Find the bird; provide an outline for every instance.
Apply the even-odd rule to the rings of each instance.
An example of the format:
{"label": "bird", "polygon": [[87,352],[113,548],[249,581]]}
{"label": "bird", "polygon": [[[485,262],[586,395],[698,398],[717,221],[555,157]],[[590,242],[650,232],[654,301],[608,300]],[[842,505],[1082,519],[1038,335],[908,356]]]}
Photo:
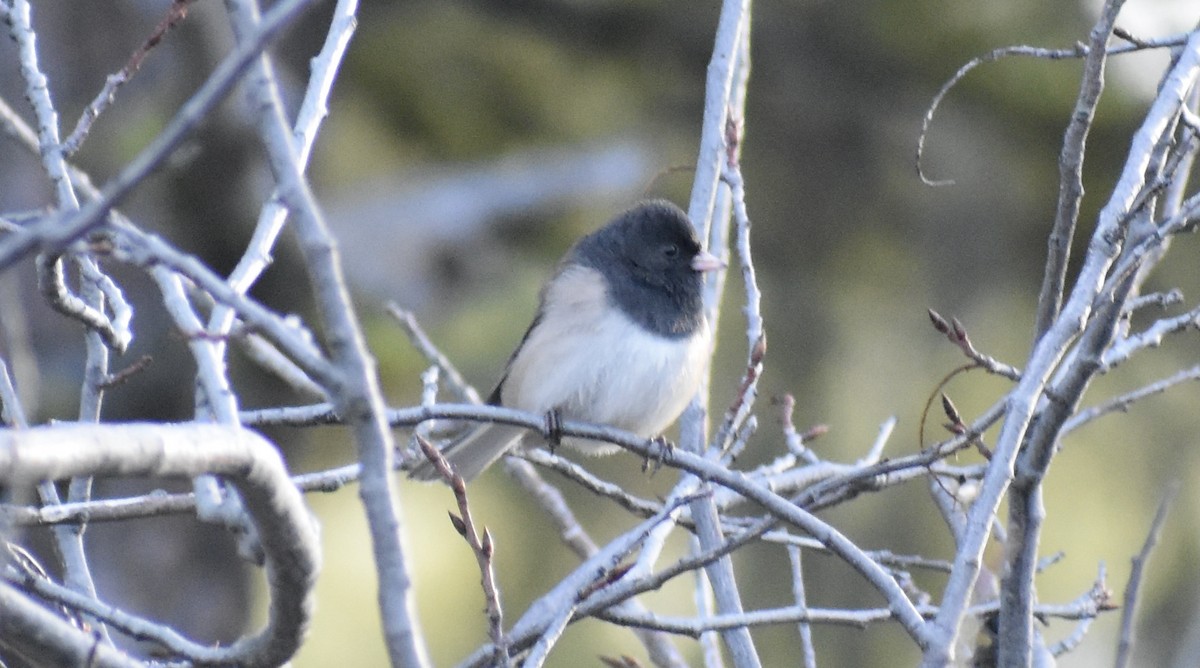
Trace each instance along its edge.
{"label": "bird", "polygon": [[[721,259],[704,250],[686,213],[668,200],[650,200],[636,204],[570,247],[542,288],[536,314],[486,403],[545,414],[550,425],[566,419],[613,426],[647,438],[658,436],[675,421],[698,390],[711,353],[712,336],[703,305],[704,274],[727,266]],[[518,426],[480,422],[446,446],[442,453],[458,475],[468,482],[513,448],[536,446],[546,435]],[[579,438],[563,438],[563,444],[589,455],[605,455],[618,451],[620,446]],[[436,480],[440,476],[431,462],[423,459],[408,474],[416,480]]]}

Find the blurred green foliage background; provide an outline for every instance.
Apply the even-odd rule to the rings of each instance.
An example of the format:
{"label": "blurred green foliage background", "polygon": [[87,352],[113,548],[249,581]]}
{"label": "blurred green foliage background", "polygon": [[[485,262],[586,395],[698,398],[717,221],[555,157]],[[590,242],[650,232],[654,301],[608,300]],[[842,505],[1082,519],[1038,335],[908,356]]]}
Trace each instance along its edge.
{"label": "blurred green foliage background", "polygon": [[[919,450],[917,427],[926,398],[962,358],[927,322],[927,307],[963,320],[978,348],[1019,367],[1029,349],[1035,303],[1057,188],[1057,154],[1078,86],[1080,62],[1010,59],[979,68],[951,93],[934,121],[925,158],[930,177],[955,179],[954,187],[927,188],[915,174],[914,154],[923,113],[937,88],[969,58],[1010,43],[1067,48],[1088,35],[1096,2],[783,1],[756,4],[743,162],[770,348],[758,406],[761,428],[741,462],[751,466],[784,450],[770,396],[795,394],[797,427],[826,422],[832,431],[813,445],[823,457],[850,462],[863,454],[887,416],[899,418],[887,452],[897,456]],[[704,80],[719,4],[639,0],[414,1],[365,3],[309,173],[339,235],[391,404],[417,402],[424,362],[382,310],[387,299],[413,309],[439,345],[486,394],[532,314],[539,284],[571,241],[646,193],[686,203],[699,133]],[[1167,481],[1184,483],[1144,584],[1138,665],[1179,665],[1200,654],[1200,583],[1197,578],[1197,388],[1186,385],[1080,430],[1066,441],[1048,480],[1042,554],[1067,554],[1037,581],[1041,601],[1066,602],[1088,590],[1102,561],[1119,593]],[[223,271],[232,268],[270,183],[239,97],[123,207],[136,219]],[[231,40],[218,4],[198,3],[97,125],[79,160],[101,181],[146,143],[203,78]],[[309,498],[322,522],[326,560],[313,635],[296,666],[384,666],[369,545],[359,499],[349,490]],[[444,516],[454,501],[446,489],[402,482],[405,534],[435,664],[450,665],[487,638],[474,561]],[[70,119],[154,26],[166,2],[129,1],[112,8],[37,5],[52,91]],[[471,487],[477,516],[496,536],[499,580],[509,621],[576,563],[537,508],[497,470]],[[1088,149],[1079,246],[1083,247],[1167,57],[1159,52],[1114,61]],[[145,278],[116,266],[140,306],[134,350],[160,360],[130,388],[113,392],[105,416],[111,419],[187,419],[191,404],[185,346],[164,327]],[[948,558],[952,546],[924,487],[914,483],[823,514],[862,546]],[[82,337],[36,304],[30,316],[39,373],[27,372],[23,386],[42,418],[71,416],[81,372]],[[816,628],[821,666],[908,666],[919,656],[897,627]],[[150,599],[131,606],[228,639],[264,601],[247,584],[221,599],[215,585],[169,610]],[[1192,331],[1142,355],[1094,385],[1088,405],[1195,364],[1200,348]],[[731,400],[745,357],[739,278],[730,275],[712,391],[716,409]],[[550,666],[600,665],[596,655],[642,654],[631,634],[588,620],[569,628]],[[853,572],[825,556],[805,560],[811,606],[877,606],[880,602]],[[738,562],[750,609],[789,603],[787,561],[782,549],[753,548]],[[165,575],[141,573],[138,587],[170,589],[184,577],[219,582],[233,551],[200,568],[192,557],[210,543],[228,543],[181,521],[178,532],[193,545],[164,560]],[[346,462],[354,453],[343,431],[271,431],[299,471]],[[308,314],[307,283],[288,240],[254,295],[277,309]],[[35,160],[4,143],[2,208],[35,207],[46,201]],[[1134,0],[1119,24],[1141,35],[1158,36],[1189,28],[1197,17],[1187,4]],[[325,30],[323,5],[284,39],[274,55],[297,88]],[[135,529],[128,523],[91,529],[102,593],[123,591],[119,550]],[[1153,289],[1180,287],[1192,301],[1200,295],[1195,239],[1183,238],[1151,282]],[[621,510],[565,486],[575,511],[600,542],[632,524]],[[1008,383],[976,373],[954,379],[947,391],[969,419],[1002,395]],[[1062,666],[1105,665],[1114,653],[1118,617],[1103,617]],[[587,465],[647,495],[670,489],[672,473],[646,478],[633,458],[623,455]],[[296,400],[244,363],[233,369],[245,408]],[[767,665],[793,665],[797,653],[794,627],[755,631]],[[692,604],[691,582],[677,582],[648,598],[657,611],[685,614]],[[21,98],[14,72],[5,71],[0,90],[10,102]],[[0,276],[30,291],[32,272]],[[1055,641],[1073,629],[1057,621],[1043,631]],[[922,574],[936,600],[941,578]]]}

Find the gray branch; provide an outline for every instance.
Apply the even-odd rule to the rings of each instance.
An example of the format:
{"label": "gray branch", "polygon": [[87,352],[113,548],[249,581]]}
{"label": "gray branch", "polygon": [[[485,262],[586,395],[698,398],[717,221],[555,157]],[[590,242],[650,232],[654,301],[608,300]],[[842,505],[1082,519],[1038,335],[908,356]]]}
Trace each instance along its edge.
{"label": "gray branch", "polygon": [[238,489],[259,532],[266,558],[266,573],[270,596],[267,625],[260,631],[223,648],[194,643],[172,644],[167,638],[159,641],[182,657],[203,664],[232,663],[249,666],[275,666],[287,661],[299,649],[313,610],[313,588],[320,562],[318,529],[274,446],[253,432],[226,426],[193,423],[177,424],[67,425],[0,431],[0,479],[11,485],[92,475],[196,477],[207,472],[224,476]]}
{"label": "gray branch", "polygon": [[[290,128],[285,121],[277,84],[270,61],[264,56],[255,61],[249,88],[253,107],[258,113],[259,130],[276,183],[278,196],[292,213],[299,242],[309,272],[317,309],[323,319],[336,377],[326,387],[353,432],[363,470],[359,492],[366,509],[378,579],[378,596],[389,655],[394,666],[416,667],[428,665],[428,658],[415,616],[415,597],[406,558],[400,542],[401,513],[392,470],[395,446],[384,417],[385,409],[377,373],[351,300],[337,246],[305,178]],[[234,32],[244,44],[253,44],[267,21],[259,21],[257,3],[245,0],[229,3]]]}
{"label": "gray branch", "polygon": [[45,252],[56,253],[103,223],[108,212],[139,183],[166,160],[195,127],[215,108],[241,79],[259,54],[302,12],[314,4],[316,0],[281,0],[267,13],[253,37],[245,41],[216,68],[205,83],[181,109],[154,140],[100,191],[100,196],[75,212],[63,212],[0,239],[0,270],[4,269],[39,245]]}

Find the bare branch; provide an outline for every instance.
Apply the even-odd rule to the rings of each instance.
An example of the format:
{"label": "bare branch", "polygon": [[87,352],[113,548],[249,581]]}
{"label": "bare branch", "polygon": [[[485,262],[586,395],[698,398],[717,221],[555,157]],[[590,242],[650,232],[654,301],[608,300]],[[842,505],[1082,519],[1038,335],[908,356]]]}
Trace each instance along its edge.
{"label": "bare branch", "polygon": [[[549,517],[558,530],[562,540],[580,559],[587,560],[594,556],[600,549],[580,524],[557,488],[547,483],[529,463],[513,457],[504,459],[505,470],[526,490]],[[666,634],[651,631],[635,630],[635,634],[646,650],[655,666],[662,668],[686,668],[687,663]],[[538,655],[539,651],[546,652],[557,642],[558,636],[573,617],[575,608],[572,603],[562,616],[550,625],[527,656],[523,665],[529,665],[530,658]],[[645,613],[645,607],[636,600],[626,600],[616,608],[636,613]],[[652,517],[657,513],[649,513],[645,517]]]}
{"label": "bare branch", "polygon": [[720,451],[727,450],[735,432],[751,411],[757,396],[757,386],[767,348],[767,340],[761,313],[761,293],[758,287],[751,249],[750,236],[751,221],[746,209],[744,182],[737,157],[740,140],[740,126],[729,116],[726,120],[725,142],[727,147],[725,163],[722,172],[722,180],[731,188],[730,197],[733,207],[736,235],[736,248],[745,291],[745,306],[743,310],[746,316],[748,349],[746,370],[732,403],[726,414],[714,440],[715,447]]}
{"label": "bare branch", "polygon": [[271,593],[267,625],[260,632],[223,648],[199,644],[176,645],[170,637],[157,639],[167,648],[195,662],[272,666],[286,662],[300,645],[312,611],[312,591],[320,559],[320,549],[316,529],[296,488],[291,483],[276,449],[256,434],[236,428],[207,424],[171,426],[148,424],[62,425],[0,432],[0,477],[8,484],[90,475],[194,476],[211,472],[228,477],[239,490],[259,531],[267,562],[267,577]]}
{"label": "bare branch", "polygon": [[[793,596],[796,602],[796,608],[803,614],[807,615],[809,611],[803,577],[801,550],[797,547],[789,546],[787,551],[791,567],[793,583]],[[812,636],[811,623],[807,620],[802,620],[797,622],[801,645],[801,654],[805,668],[816,668],[816,659]]]}
{"label": "bare branch", "polygon": [[741,40],[745,39],[744,24],[749,22],[749,0],[728,0],[722,3],[711,60],[708,66],[705,88],[705,101],[701,132],[700,146],[691,198],[688,208],[689,218],[699,227],[698,236],[703,239],[709,238],[708,232],[714,223],[713,216],[722,166],[727,163],[726,125],[730,110],[730,101],[735,93],[734,83]]}
{"label": "bare branch", "polygon": [[[700,238],[708,239],[711,252],[722,253],[728,245],[728,221],[733,198],[743,193],[719,189],[721,173],[736,167],[740,146],[740,126],[737,119],[744,117],[746,86],[750,71],[750,0],[725,0],[722,5],[707,75],[700,143],[688,212],[693,224],[699,226]],[[704,451],[709,396],[704,382],[700,391],[685,411],[680,423],[680,438],[682,449],[697,453]],[[743,608],[731,560],[724,558],[707,566],[707,578],[713,590],[719,612],[739,613]],[[700,548],[712,550],[723,542],[718,514],[711,498],[706,496],[693,502],[690,509],[697,526]],[[760,661],[753,639],[746,629],[735,629],[721,633],[734,665],[740,668],[756,668]],[[715,272],[707,278],[704,302],[708,325],[715,329],[718,321],[720,297],[724,287],[725,272]],[[668,498],[679,499],[696,491],[710,490],[709,484],[684,475]],[[741,397],[750,397],[734,401],[747,407],[752,400],[758,365],[752,360]],[[743,264],[744,276],[748,278],[747,290],[755,290],[747,236]],[[750,338],[750,358],[765,351],[765,339],[761,334]],[[748,327],[758,325],[756,304],[748,304]],[[743,231],[748,235],[748,220],[743,209]],[[736,427],[718,435],[725,439]],[[732,425],[738,424],[735,410]],[[717,442],[718,451],[725,445]]]}
{"label": "bare branch", "polygon": [[[205,338],[189,337],[188,346],[197,367],[197,392],[204,402],[197,412],[197,419],[233,426],[237,425],[237,401],[228,379],[225,361],[213,342]],[[198,516],[204,521],[219,524],[231,532],[238,540],[240,555],[254,563],[260,563],[263,557],[261,547],[237,495],[222,493],[220,481],[208,475],[202,475],[192,482],[196,495]],[[188,300],[179,275],[160,265],[152,268],[150,273],[158,285],[167,311],[177,327],[186,332],[203,332],[203,326]]]}
{"label": "bare branch", "polygon": [[[38,280],[41,293],[49,305],[64,316],[77,320],[90,330],[97,332],[109,347],[120,353],[124,352],[132,340],[132,335],[128,328],[128,315],[132,313],[126,308],[123,327],[117,321],[106,316],[102,311],[90,306],[70,291],[66,284],[61,258],[39,255],[37,259]],[[80,264],[92,264],[91,259],[83,259]],[[120,305],[124,304],[123,298],[115,304]],[[114,285],[113,292],[119,294]]]}
{"label": "bare branch", "polygon": [[823,424],[812,426],[803,433],[798,433],[793,422],[793,415],[795,404],[795,398],[790,394],[786,394],[772,402],[780,405],[781,421],[788,451],[794,456],[803,460],[810,464],[814,464],[820,461],[816,454],[811,451],[805,444],[828,432],[828,426]]}
{"label": "bare branch", "polygon": [[[176,250],[160,238],[125,225],[116,225],[115,248],[114,253],[121,259],[152,270],[155,266],[162,266],[191,281],[207,292],[217,301],[231,306],[248,327],[266,337],[290,357],[306,373],[321,385],[336,385],[336,372],[314,343],[309,332],[292,317],[275,313],[256,301],[233,289],[215,273],[196,258]],[[196,329],[197,339],[205,336],[203,329]]]}
{"label": "bare branch", "polygon": [[[301,170],[306,169],[321,123],[328,114],[327,102],[337,73],[356,26],[357,0],[338,0],[330,20],[330,27],[321,50],[311,62],[311,75],[292,131],[298,163]],[[283,227],[288,212],[277,191],[270,196],[262,208],[250,242],[227,281],[235,292],[245,295],[272,260],[272,249]],[[220,304],[210,314],[209,331],[219,337],[232,329],[236,312],[232,305]],[[280,368],[280,377],[310,393],[324,394],[324,390],[315,387],[290,369],[270,361],[268,368]],[[251,351],[262,353],[262,349],[256,347]],[[275,357],[266,352],[268,358]]]}
{"label": "bare branch", "polygon": [[397,304],[390,302],[385,307],[405,332],[413,346],[431,363],[436,365],[446,377],[455,393],[465,402],[478,404],[483,402],[478,393],[463,377],[452,362],[440,351],[420,326],[415,317],[411,312],[400,308]]}
{"label": "bare branch", "polygon": [[1135,627],[1141,582],[1149,558],[1157,543],[1168,512],[1180,488],[1180,484],[1176,481],[1167,487],[1152,521],[1144,543],[1140,551],[1132,560],[1130,576],[1125,590],[1123,607],[1121,617],[1121,630],[1114,667],[1121,668],[1130,665],[1133,652],[1135,636]]}
{"label": "bare branch", "polygon": [[6,362],[0,357],[0,420],[4,425],[25,428],[28,424],[24,409],[11,378]]}
{"label": "bare branch", "polygon": [[[614,623],[647,628],[694,637],[711,630],[798,623],[841,625],[864,628],[871,624],[894,620],[888,609],[849,610],[791,606],[750,612],[739,615],[721,615],[704,618],[688,618],[651,615],[637,617],[605,613],[602,617]],[[1064,605],[1042,605],[1035,611],[1039,617],[1069,620],[1089,620],[1115,608],[1093,589],[1083,595],[1080,599]],[[998,601],[973,607],[968,611],[971,616],[979,617],[995,614],[1000,607]],[[921,609],[922,614],[932,614],[933,609],[927,606]]]}
{"label": "bare branch", "polygon": [[[603,597],[615,586],[621,586],[628,569],[621,564],[627,556],[645,543],[656,527],[666,522],[683,506],[695,500],[695,494],[676,499],[665,506],[662,511],[611,541],[560,581],[548,592],[532,604],[509,631],[510,652],[517,652],[533,644],[536,638],[546,638],[556,633],[555,628],[561,622],[562,612],[566,607],[575,610],[585,596],[593,600]],[[484,647],[477,651],[460,665],[477,666],[486,665],[487,658],[491,656],[490,647]],[[572,620],[581,616],[576,609]],[[610,607],[612,601],[600,607]],[[631,610],[628,606],[621,610]]]}
{"label": "bare branch", "polygon": [[[269,59],[260,56],[254,63],[250,94],[280,199],[292,213],[300,246],[306,261],[318,312],[322,315],[337,382],[325,384],[353,431],[363,472],[360,482],[360,497],[365,505],[378,580],[378,595],[388,652],[394,666],[427,666],[428,658],[415,618],[414,594],[405,554],[399,539],[401,512],[392,471],[395,446],[384,419],[385,408],[377,374],[349,293],[336,244],[305,177],[291,130],[285,122],[277,82]],[[231,19],[235,35],[244,44],[254,44],[268,19],[259,20],[256,2],[246,2],[231,7]],[[283,6],[277,3],[266,16]]]}
{"label": "bare branch", "polygon": [[1125,411],[1135,402],[1147,397],[1164,392],[1174,386],[1192,380],[1200,380],[1200,365],[1183,370],[1169,377],[1109,400],[1101,404],[1077,412],[1063,424],[1061,433],[1066,434],[1085,424],[1110,413],[1120,411]]}
{"label": "bare branch", "polygon": [[[246,356],[261,368],[280,380],[302,396],[311,400],[328,400],[329,396],[325,389],[318,384],[298,365],[289,358],[277,347],[260,335],[251,333],[244,336],[235,337],[235,342]],[[212,332],[211,328],[207,331]]]}
{"label": "bare branch", "polygon": [[926,666],[942,666],[951,660],[953,646],[982,564],[982,553],[990,533],[991,521],[1008,486],[1016,457],[1045,384],[1071,342],[1078,336],[1117,253],[1121,222],[1140,189],[1153,148],[1170,123],[1186,93],[1192,87],[1200,61],[1200,33],[1193,33],[1160,90],[1133,142],[1126,165],[1109,202],[1101,211],[1098,225],[1077,281],[1059,317],[1037,343],[1018,383],[1007,398],[1007,413],[988,472],[968,516],[967,529],[955,559],[955,568],[946,585],[941,608],[930,629],[933,639],[926,649],[923,661]]}
{"label": "bare branch", "polygon": [[582,467],[545,450],[537,449],[516,453],[520,458],[555,471],[561,474],[594,494],[608,498],[627,510],[638,515],[646,517],[653,515],[661,510],[662,504],[637,497],[627,492],[618,485],[600,479]]}
{"label": "bare branch", "polygon": [[[64,151],[59,138],[58,117],[51,98],[47,79],[41,70],[35,45],[35,33],[32,25],[31,8],[27,0],[13,2],[8,18],[10,33],[19,48],[20,72],[26,83],[26,97],[33,109],[37,127],[37,143],[43,166],[55,189],[58,208],[65,212],[78,211],[79,204],[68,174]],[[90,329],[98,332],[109,346],[123,352],[131,342],[127,318],[123,327],[109,320],[102,311],[92,307],[71,292],[67,287],[60,257],[56,254],[39,255],[37,263],[39,286],[43,295],[54,309],[66,316],[78,320]],[[125,304],[114,284],[109,288],[116,298],[114,304],[119,307]],[[81,264],[91,268],[94,274],[98,272],[88,259]]]}
{"label": "bare branch", "polygon": [[1040,337],[1050,326],[1060,310],[1071,245],[1083,195],[1082,173],[1085,145],[1104,86],[1104,78],[1108,43],[1124,0],[1107,0],[1104,5],[1100,19],[1092,29],[1086,51],[1082,80],[1070,123],[1065,133],[1059,159],[1059,194],[1055,220],[1048,239],[1048,252],[1035,325],[1035,339]]}
{"label": "bare branch", "polygon": [[935,329],[946,336],[948,340],[960,348],[965,356],[974,361],[976,365],[995,375],[999,375],[1014,381],[1020,380],[1020,370],[1008,365],[978,351],[973,345],[963,324],[955,317],[950,324],[938,313],[932,309],[928,309],[928,315]]}
{"label": "bare branch", "polygon": [[101,190],[100,197],[75,212],[63,212],[0,239],[0,271],[39,245],[48,253],[54,254],[103,223],[108,212],[177,148],[180,143],[231,90],[266,46],[273,40],[302,12],[314,4],[316,0],[283,0],[270,8],[253,38],[245,41],[216,68],[205,83],[150,144]]}
{"label": "bare branch", "polygon": [[73,666],[94,666],[98,668],[141,668],[145,663],[133,659],[115,648],[100,643],[98,639],[80,630],[65,620],[22,595],[6,582],[0,582],[0,608],[6,612],[0,616],[0,645],[20,656],[33,657],[50,665]]}
{"label": "bare branch", "polygon": [[78,121],[75,128],[63,143],[63,153],[68,156],[73,155],[80,148],[94,122],[114,100],[119,87],[131,79],[149,53],[153,49],[165,38],[166,34],[186,18],[189,4],[195,0],[173,0],[168,12],[139,49],[133,53],[127,63],[119,72],[108,77],[101,91],[85,110]]}
{"label": "bare branch", "polygon": [[1127,336],[1115,342],[1104,351],[1101,362],[1105,370],[1111,369],[1128,359],[1132,355],[1140,350],[1159,347],[1166,335],[1180,332],[1189,328],[1200,329],[1200,306],[1188,312],[1171,318],[1159,319],[1140,333]]}
{"label": "bare branch", "polygon": [[[933,118],[945,97],[968,73],[981,65],[1014,56],[1032,57],[1053,60],[1073,59],[1087,57],[1088,47],[1082,44],[1077,44],[1071,49],[1051,49],[1022,45],[1002,47],[968,61],[943,85],[934,96],[924,115],[917,145],[915,164],[918,175],[925,185],[934,187],[953,185],[954,180],[931,180],[924,170],[923,161],[925,144]],[[1147,40],[1106,49],[1108,55],[1118,55],[1141,50],[1177,47],[1187,42],[1190,34],[1182,34],[1151,40]]]}
{"label": "bare branch", "polygon": [[464,480],[455,471],[438,449],[417,434],[416,440],[425,456],[434,466],[437,472],[453,491],[459,510],[459,515],[450,514],[450,518],[455,529],[465,540],[475,556],[480,573],[489,624],[489,635],[492,642],[494,653],[491,666],[511,666],[507,639],[504,632],[502,608],[493,566],[494,545],[490,532],[484,527],[482,536],[477,532],[471,513]]}
{"label": "bare branch", "polygon": [[568,625],[574,617],[575,607],[572,603],[562,607],[558,614],[546,628],[531,649],[522,665],[531,668],[539,668],[543,665],[550,651],[556,644]]}

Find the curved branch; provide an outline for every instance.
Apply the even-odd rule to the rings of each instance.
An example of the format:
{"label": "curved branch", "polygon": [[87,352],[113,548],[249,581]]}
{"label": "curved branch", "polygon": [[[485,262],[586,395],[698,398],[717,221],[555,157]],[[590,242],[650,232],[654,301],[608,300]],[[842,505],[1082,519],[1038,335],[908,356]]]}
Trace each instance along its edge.
{"label": "curved branch", "polygon": [[296,652],[307,630],[313,607],[313,589],[321,558],[317,528],[273,445],[254,432],[234,427],[195,423],[174,425],[142,424],[100,425],[71,425],[0,431],[0,479],[6,484],[19,484],[89,475],[162,476],[192,477],[209,472],[227,477],[239,491],[259,532],[265,554],[270,597],[267,625],[261,630],[226,647],[212,647],[177,638],[155,638],[180,656],[201,664],[233,664],[245,666],[275,666],[284,663]]}
{"label": "curved branch", "polygon": [[[269,60],[262,56],[253,68],[248,90],[268,162],[276,183],[276,194],[291,213],[301,252],[306,264],[316,309],[324,322],[324,335],[334,369],[333,383],[322,383],[346,417],[354,437],[362,470],[359,495],[365,507],[378,582],[377,595],[389,657],[394,666],[421,667],[429,665],[425,643],[416,620],[414,590],[405,549],[401,542],[402,508],[392,473],[395,443],[384,421],[385,406],[378,374],[350,296],[340,252],[304,174],[292,131],[285,120],[278,82]],[[232,28],[239,41],[250,45],[278,4],[259,19],[257,1],[230,4]]]}
{"label": "curved branch", "polygon": [[[922,128],[918,138],[915,163],[919,178],[928,186],[939,186],[954,185],[954,180],[933,180],[928,177],[923,166],[925,145],[933,119],[940,105],[949,92],[970,72],[978,66],[1012,56],[1022,56],[1056,60],[1082,58],[1088,56],[1088,48],[1080,44],[1068,49],[1051,49],[1022,45],[1017,45],[997,48],[990,52],[972,59],[958,69],[951,78],[945,82],[934,96],[922,119]],[[1149,49],[1179,47],[1188,40],[1189,34],[1184,33],[1154,40],[1146,40],[1107,49],[1107,55],[1117,55]]]}

